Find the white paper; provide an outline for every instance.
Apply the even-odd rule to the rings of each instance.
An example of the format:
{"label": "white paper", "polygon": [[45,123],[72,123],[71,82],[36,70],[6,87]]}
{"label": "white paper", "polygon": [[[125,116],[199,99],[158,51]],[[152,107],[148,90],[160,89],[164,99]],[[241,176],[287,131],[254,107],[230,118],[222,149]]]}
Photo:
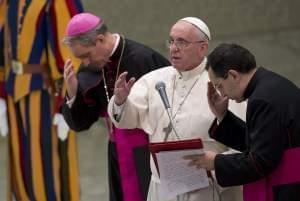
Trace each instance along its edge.
{"label": "white paper", "polygon": [[165,151],[157,153],[157,159],[160,175],[160,195],[163,200],[166,200],[174,198],[178,195],[209,186],[209,184],[206,169],[198,169],[194,166],[188,166],[189,161],[182,158],[187,155],[199,154],[203,154],[203,149],[193,149],[191,150],[187,150]]}

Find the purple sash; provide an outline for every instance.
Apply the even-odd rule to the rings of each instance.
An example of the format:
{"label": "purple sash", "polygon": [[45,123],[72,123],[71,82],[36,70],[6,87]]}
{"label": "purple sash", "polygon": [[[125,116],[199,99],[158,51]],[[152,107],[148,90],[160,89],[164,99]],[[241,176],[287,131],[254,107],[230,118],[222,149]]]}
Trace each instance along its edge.
{"label": "purple sash", "polygon": [[[300,147],[296,147],[298,148],[294,148],[286,150],[281,161],[279,166],[271,174],[271,175],[258,181],[244,185],[243,187],[244,201],[275,201],[274,192],[274,188],[283,185],[287,185],[291,184],[292,185],[296,184],[298,189],[300,186]],[[295,195],[300,199],[300,191],[299,196]],[[275,200],[280,200],[279,198]]]}
{"label": "purple sash", "polygon": [[101,112],[101,117],[104,117],[109,134],[109,139],[113,142],[115,142],[118,156],[118,161],[120,172],[121,181],[120,181],[123,194],[123,201],[144,201],[139,182],[133,154],[134,148],[145,145],[149,144],[148,136],[143,130],[139,129],[120,129],[116,128],[112,125],[107,113],[108,112]]}
{"label": "purple sash", "polygon": [[134,148],[139,146],[148,144],[148,136],[143,130],[139,129],[119,129],[115,128],[114,132],[115,136],[115,141],[117,149],[119,164],[121,177],[121,181],[123,192],[123,201],[143,201],[141,190],[139,187],[138,177],[134,159],[133,152]]}

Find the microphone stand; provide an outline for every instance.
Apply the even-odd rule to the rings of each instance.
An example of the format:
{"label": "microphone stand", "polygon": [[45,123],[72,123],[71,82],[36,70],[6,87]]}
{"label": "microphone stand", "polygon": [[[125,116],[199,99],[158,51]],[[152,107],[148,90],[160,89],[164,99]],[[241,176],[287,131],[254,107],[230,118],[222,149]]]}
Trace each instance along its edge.
{"label": "microphone stand", "polygon": [[172,119],[171,111],[171,107],[169,103],[165,88],[165,83],[160,81],[161,82],[156,83],[155,88],[158,92],[163,103],[168,116],[170,121],[169,125],[166,128],[166,134],[164,140],[165,141],[167,140],[172,130],[174,131],[174,133],[178,139],[180,139],[178,134],[174,126]]}
{"label": "microphone stand", "polygon": [[174,131],[174,133],[178,140],[180,140],[179,136],[174,126],[171,115],[171,108],[166,108],[166,111],[170,121],[170,125],[167,127],[171,126],[171,130],[172,129],[171,131],[166,133],[164,140],[165,141],[167,141],[168,138],[172,130]]}

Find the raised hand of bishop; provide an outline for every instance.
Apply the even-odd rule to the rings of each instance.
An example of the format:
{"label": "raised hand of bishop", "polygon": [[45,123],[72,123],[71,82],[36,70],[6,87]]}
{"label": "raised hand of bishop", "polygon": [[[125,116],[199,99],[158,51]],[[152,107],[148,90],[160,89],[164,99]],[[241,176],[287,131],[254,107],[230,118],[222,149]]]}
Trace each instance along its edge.
{"label": "raised hand of bishop", "polygon": [[71,98],[75,96],[76,96],[77,91],[78,87],[78,82],[75,71],[74,70],[73,64],[71,60],[69,59],[67,59],[64,65],[64,79],[65,81],[68,94],[68,97]]}

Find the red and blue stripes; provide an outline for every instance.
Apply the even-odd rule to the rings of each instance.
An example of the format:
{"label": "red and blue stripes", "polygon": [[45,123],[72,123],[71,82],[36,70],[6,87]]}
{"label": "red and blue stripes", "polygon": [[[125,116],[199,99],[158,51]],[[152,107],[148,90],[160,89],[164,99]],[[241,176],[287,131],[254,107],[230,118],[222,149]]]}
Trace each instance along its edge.
{"label": "red and blue stripes", "polygon": [[[18,201],[36,200],[41,201],[60,201],[62,200],[79,201],[79,178],[77,163],[76,140],[74,132],[70,132],[68,139],[64,142],[60,142],[57,137],[56,129],[52,124],[52,119],[55,109],[53,96],[49,93],[42,75],[40,74],[15,74],[9,66],[10,70],[5,72],[7,76],[5,81],[6,89],[8,93],[8,108],[10,127],[10,148],[11,152],[10,161],[12,192],[16,197]],[[72,57],[70,52],[61,42],[64,32],[64,28],[71,17],[75,14],[82,11],[82,6],[80,0],[10,0],[7,12],[7,21],[10,32],[10,40],[13,60],[14,59],[27,64],[46,64],[49,68],[49,77],[54,81],[62,77],[62,70],[64,62],[67,58]],[[21,28],[18,26],[21,22]]]}

